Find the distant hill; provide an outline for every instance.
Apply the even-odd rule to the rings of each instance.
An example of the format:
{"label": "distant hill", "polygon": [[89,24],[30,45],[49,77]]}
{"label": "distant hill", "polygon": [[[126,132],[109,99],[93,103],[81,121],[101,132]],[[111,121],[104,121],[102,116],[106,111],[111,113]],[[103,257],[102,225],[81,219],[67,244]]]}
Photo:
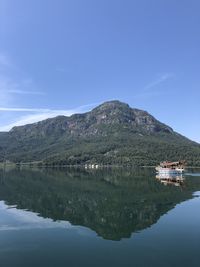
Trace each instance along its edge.
{"label": "distant hill", "polygon": [[83,114],[75,114],[69,117],[61,116],[49,119],[36,123],[18,127],[14,127],[9,133],[0,133],[0,160],[6,159],[15,162],[19,162],[40,161],[46,164],[54,164],[58,165],[69,164],[79,164],[92,163],[105,164],[132,165],[154,165],[163,160],[171,160],[186,159],[189,165],[200,165],[200,145],[173,131],[173,129],[157,120],[146,111],[131,108],[127,104],[117,101],[109,101],[95,108],[91,111]]}

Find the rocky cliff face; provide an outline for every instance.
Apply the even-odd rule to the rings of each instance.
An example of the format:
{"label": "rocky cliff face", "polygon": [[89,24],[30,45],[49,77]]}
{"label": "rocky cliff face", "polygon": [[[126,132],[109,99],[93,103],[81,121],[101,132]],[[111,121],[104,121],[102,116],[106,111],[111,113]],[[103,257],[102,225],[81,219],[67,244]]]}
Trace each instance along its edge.
{"label": "rocky cliff face", "polygon": [[166,132],[173,132],[173,130],[169,127],[163,124],[158,121],[152,116],[147,112],[142,110],[130,108],[129,105],[118,101],[109,101],[111,102],[106,102],[93,110],[89,116],[91,116],[95,118],[96,125],[97,124],[109,124],[113,125],[116,124],[121,125],[124,127],[128,127],[138,132],[142,132],[148,134],[161,131]]}

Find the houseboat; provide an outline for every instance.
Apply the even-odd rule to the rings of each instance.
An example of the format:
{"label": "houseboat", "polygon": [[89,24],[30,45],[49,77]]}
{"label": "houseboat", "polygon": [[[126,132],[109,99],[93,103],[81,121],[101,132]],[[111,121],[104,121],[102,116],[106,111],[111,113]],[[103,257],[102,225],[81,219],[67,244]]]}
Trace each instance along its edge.
{"label": "houseboat", "polygon": [[165,175],[163,176],[171,174],[172,175],[179,175],[183,173],[185,169],[185,165],[186,165],[185,161],[178,161],[174,162],[164,161],[165,162],[161,162],[159,166],[156,167],[156,170],[159,175]]}

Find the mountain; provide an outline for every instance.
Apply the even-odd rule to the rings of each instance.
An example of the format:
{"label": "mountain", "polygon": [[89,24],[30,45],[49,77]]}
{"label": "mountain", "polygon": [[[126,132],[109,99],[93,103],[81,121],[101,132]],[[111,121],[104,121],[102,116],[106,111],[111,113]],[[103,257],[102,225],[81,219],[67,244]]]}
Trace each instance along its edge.
{"label": "mountain", "polygon": [[54,164],[58,165],[69,164],[82,164],[87,163],[110,164],[135,165],[152,165],[156,164],[162,160],[169,160],[186,159],[190,165],[200,165],[200,145],[173,131],[173,129],[157,120],[146,111],[131,108],[127,104],[117,101],[109,101],[95,108],[91,111],[83,114],[75,114],[69,117],[61,116],[49,119],[36,123],[18,127],[14,127],[9,133],[0,133],[0,156],[1,162],[3,158],[15,162],[19,162],[40,161],[46,164]]}

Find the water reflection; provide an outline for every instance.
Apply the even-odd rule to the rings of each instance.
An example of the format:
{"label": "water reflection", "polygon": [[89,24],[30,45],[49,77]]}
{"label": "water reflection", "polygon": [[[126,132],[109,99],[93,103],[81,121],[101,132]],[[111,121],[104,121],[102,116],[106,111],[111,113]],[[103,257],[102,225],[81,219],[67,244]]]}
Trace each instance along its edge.
{"label": "water reflection", "polygon": [[69,221],[71,224],[85,226],[93,230],[104,239],[117,240],[130,237],[132,233],[139,231],[148,227],[157,222],[160,217],[171,209],[177,204],[187,199],[192,198],[192,193],[200,187],[200,181],[196,183],[191,183],[186,181],[184,188],[176,187],[166,187],[156,180],[153,171],[148,169],[130,170],[124,170],[120,169],[114,170],[76,170],[72,169],[56,170],[27,170],[13,169],[6,172],[1,171],[0,198],[8,205],[15,205],[19,209],[24,209],[35,212],[45,218],[50,218],[56,221]]}
{"label": "water reflection", "polygon": [[160,173],[159,172],[156,176],[156,180],[157,178],[162,184],[167,185],[182,186],[184,185],[184,181],[185,179],[183,175],[184,174],[178,174],[180,175],[175,174],[165,173],[166,174]]}

